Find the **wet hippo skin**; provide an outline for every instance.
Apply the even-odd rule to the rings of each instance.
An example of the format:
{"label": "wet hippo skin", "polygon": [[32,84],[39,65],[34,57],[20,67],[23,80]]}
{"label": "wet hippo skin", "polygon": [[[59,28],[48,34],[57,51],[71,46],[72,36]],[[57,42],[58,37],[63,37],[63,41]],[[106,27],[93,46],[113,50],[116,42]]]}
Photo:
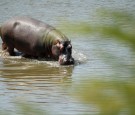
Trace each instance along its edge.
{"label": "wet hippo skin", "polygon": [[1,24],[0,33],[3,42],[2,45],[2,49],[8,51],[11,56],[15,56],[14,48],[15,49],[19,50],[18,51],[23,53],[25,57],[31,57],[40,58],[38,57],[45,58],[49,58],[54,60],[58,60],[61,65],[63,65],[74,64],[74,60],[72,56],[72,48],[71,41],[63,34],[59,31],[53,27],[38,20],[29,17],[23,16],[25,17],[16,17],[11,19],[7,21],[2,25]]}

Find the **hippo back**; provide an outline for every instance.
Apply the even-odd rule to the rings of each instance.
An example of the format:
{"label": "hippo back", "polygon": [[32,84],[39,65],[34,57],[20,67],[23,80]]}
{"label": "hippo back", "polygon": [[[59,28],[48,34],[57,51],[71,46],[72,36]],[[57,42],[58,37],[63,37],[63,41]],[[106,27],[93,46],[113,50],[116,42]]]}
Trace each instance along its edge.
{"label": "hippo back", "polygon": [[29,55],[33,55],[37,56],[42,55],[51,55],[51,49],[52,45],[56,43],[58,41],[56,40],[63,41],[68,40],[68,38],[61,33],[61,32],[57,30],[53,27],[38,20],[25,16],[21,17],[16,17],[10,20],[9,20],[3,24],[1,28],[2,34],[2,39],[4,43],[5,41],[8,46],[9,47],[13,47],[22,52]]}

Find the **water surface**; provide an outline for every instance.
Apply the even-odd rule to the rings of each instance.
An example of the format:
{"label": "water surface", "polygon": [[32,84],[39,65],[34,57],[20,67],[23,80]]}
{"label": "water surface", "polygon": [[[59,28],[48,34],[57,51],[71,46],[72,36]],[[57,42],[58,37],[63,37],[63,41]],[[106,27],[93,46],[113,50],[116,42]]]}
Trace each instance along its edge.
{"label": "water surface", "polygon": [[[132,63],[132,58],[130,50],[124,45],[115,43],[114,40],[102,41],[97,38],[93,37],[86,37],[78,35],[74,36],[70,34],[66,34],[72,40],[73,50],[73,56],[77,62],[75,66],[61,66],[56,62],[45,61],[41,61],[26,59],[19,57],[4,57],[2,52],[0,59],[0,110],[8,111],[13,113],[17,113],[15,107],[14,101],[26,100],[33,103],[40,105],[43,110],[48,110],[52,114],[56,115],[56,113],[59,115],[80,115],[85,113],[92,114],[97,111],[96,109],[83,104],[78,101],[70,96],[69,90],[75,82],[76,84],[83,79],[91,78],[95,78],[99,76],[104,79],[110,79],[108,76],[112,75],[114,71],[108,64],[105,64],[103,60],[98,55],[101,49],[106,50],[116,55],[124,57],[125,60],[128,60],[128,63]],[[99,0],[101,1],[93,0],[82,0],[84,1],[76,0],[28,0],[22,0],[24,1],[16,0],[1,0],[0,5],[0,22],[1,24],[6,20],[14,16],[27,15],[43,21],[47,23],[56,27],[61,25],[61,21],[63,22],[67,20],[73,21],[83,21],[88,22],[92,21],[95,17],[95,11],[99,8],[103,7],[112,9],[116,8],[121,10],[125,9],[130,11],[134,11],[135,2],[132,0],[122,0],[121,2],[117,0]],[[125,75],[122,71],[117,73],[120,75]]]}

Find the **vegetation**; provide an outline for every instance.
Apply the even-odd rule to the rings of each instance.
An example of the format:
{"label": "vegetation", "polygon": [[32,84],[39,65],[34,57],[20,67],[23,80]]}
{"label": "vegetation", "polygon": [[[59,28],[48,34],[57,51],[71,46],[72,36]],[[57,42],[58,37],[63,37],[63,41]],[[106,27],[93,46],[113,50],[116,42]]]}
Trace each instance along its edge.
{"label": "vegetation", "polygon": [[[111,76],[113,79],[113,77],[117,78],[117,79],[106,81],[108,80],[90,80],[84,81],[78,85],[74,86],[74,90],[73,90],[75,97],[82,101],[84,103],[91,104],[95,106],[99,109],[99,115],[135,115],[135,86],[135,76],[134,72],[135,68],[135,62],[133,61],[132,60],[132,65],[127,62],[120,61],[123,59],[120,59],[114,55],[109,54],[107,51],[104,51],[102,57],[106,59],[103,59],[107,61],[104,62],[110,63],[113,68],[117,67],[117,71],[121,71],[121,68],[126,72],[128,68],[129,72],[126,80],[124,79],[118,79],[120,78],[118,74],[115,74],[115,76]],[[135,16],[126,12],[110,11],[102,10],[102,12],[98,12],[98,17],[99,21],[97,21],[98,23],[94,24],[82,23],[72,24],[68,27],[74,29],[70,31],[78,31],[76,32],[81,33],[84,35],[91,35],[92,33],[98,35],[103,39],[107,38],[111,38],[123,43],[130,49],[131,49],[132,53],[135,54]],[[111,58],[115,58],[115,63],[111,61]],[[106,58],[106,56],[108,57],[110,58]]]}

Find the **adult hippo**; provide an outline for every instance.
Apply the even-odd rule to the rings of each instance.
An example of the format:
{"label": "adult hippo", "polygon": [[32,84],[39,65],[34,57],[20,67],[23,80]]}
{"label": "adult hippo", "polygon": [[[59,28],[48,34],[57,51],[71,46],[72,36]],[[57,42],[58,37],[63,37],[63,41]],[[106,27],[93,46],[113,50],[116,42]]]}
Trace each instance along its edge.
{"label": "adult hippo", "polygon": [[56,60],[58,60],[61,65],[63,65],[74,64],[74,60],[72,57],[72,46],[70,40],[63,34],[59,31],[57,30],[53,27],[38,20],[28,17],[24,17],[16,17],[6,22],[1,26],[0,31],[1,37],[3,42],[2,45],[2,49],[8,51],[11,56],[15,56],[14,48],[23,53],[24,55],[25,53],[25,57],[31,57],[40,58],[38,57],[46,58],[50,58]]}

